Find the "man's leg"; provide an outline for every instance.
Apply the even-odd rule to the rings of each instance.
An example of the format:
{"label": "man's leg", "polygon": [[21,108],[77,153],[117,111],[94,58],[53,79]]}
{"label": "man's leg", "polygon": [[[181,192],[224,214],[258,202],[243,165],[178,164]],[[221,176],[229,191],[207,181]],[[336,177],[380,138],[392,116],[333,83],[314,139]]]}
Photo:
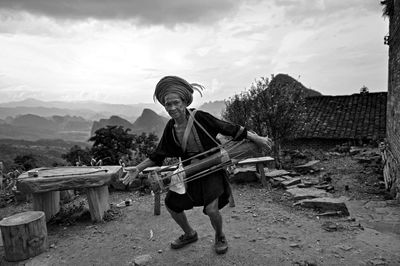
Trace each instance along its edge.
{"label": "man's leg", "polygon": [[228,245],[224,234],[222,228],[223,220],[222,222],[222,217],[219,211],[218,206],[218,198],[206,206],[205,211],[209,217],[212,225],[215,231],[215,250],[217,254],[222,254],[226,253],[228,249]]}
{"label": "man's leg", "polygon": [[177,239],[172,242],[171,243],[171,248],[176,249],[178,249],[198,240],[197,232],[193,230],[189,223],[185,214],[183,211],[179,213],[176,212],[172,210],[167,207],[167,209],[170,213],[175,222],[180,226],[185,233],[185,234],[181,236]]}
{"label": "man's leg", "polygon": [[222,236],[224,235],[222,230],[223,224],[222,217],[219,211],[218,206],[218,198],[206,206],[205,211],[206,213],[209,217],[212,225],[216,233],[216,236]]}
{"label": "man's leg", "polygon": [[190,225],[184,212],[178,213],[166,207],[168,211],[171,215],[174,220],[182,229],[185,233],[187,235],[193,235],[195,232],[191,226]]}

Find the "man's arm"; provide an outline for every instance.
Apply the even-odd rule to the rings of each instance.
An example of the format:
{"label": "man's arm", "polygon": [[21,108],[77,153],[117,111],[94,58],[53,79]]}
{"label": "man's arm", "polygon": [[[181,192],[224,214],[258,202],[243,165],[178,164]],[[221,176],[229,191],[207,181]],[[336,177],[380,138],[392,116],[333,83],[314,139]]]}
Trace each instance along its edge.
{"label": "man's arm", "polygon": [[136,179],[140,172],[141,172],[148,167],[155,166],[156,164],[155,162],[148,158],[146,159],[136,166],[129,167],[125,167],[124,170],[128,172],[127,174],[122,181],[124,185],[129,185],[134,181],[132,180]]}

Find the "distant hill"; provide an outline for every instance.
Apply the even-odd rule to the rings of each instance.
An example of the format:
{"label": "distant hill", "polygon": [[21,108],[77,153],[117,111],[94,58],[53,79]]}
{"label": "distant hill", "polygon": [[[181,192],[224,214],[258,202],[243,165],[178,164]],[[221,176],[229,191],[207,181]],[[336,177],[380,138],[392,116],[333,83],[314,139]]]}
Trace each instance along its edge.
{"label": "distant hill", "polygon": [[270,81],[269,86],[274,86],[276,85],[280,87],[290,86],[294,89],[298,89],[303,91],[304,97],[323,96],[320,92],[307,88],[301,83],[287,74],[276,74],[273,79]]}
{"label": "distant hill", "polygon": [[208,112],[216,117],[221,118],[222,116],[222,112],[225,110],[226,106],[224,101],[211,101],[203,104],[196,109],[199,109]]}
{"label": "distant hill", "polygon": [[91,135],[94,135],[94,132],[99,129],[108,126],[121,126],[131,129],[131,133],[137,134],[146,133],[150,133],[154,132],[157,136],[161,137],[162,133],[167,122],[168,118],[159,115],[150,109],[144,109],[142,113],[136,120],[133,124],[127,120],[117,116],[112,116],[108,119],[102,119],[99,121],[94,121],[91,131]]}
{"label": "distant hill", "polygon": [[27,140],[50,139],[61,139],[73,141],[87,141],[92,123],[92,122],[81,117],[71,116],[54,116],[47,118],[31,114],[16,116],[15,118],[9,117],[0,124],[0,138],[21,139]]}
{"label": "distant hill", "polygon": [[90,132],[90,136],[93,136],[95,132],[96,131],[101,128],[103,128],[107,126],[123,126],[124,128],[128,128],[132,130],[133,126],[134,125],[127,120],[118,116],[112,116],[108,119],[101,119],[98,121],[94,121]]}
{"label": "distant hill", "polygon": [[169,119],[165,117],[159,115],[154,112],[153,110],[149,109],[144,109],[140,117],[134,122],[132,131],[135,132],[139,134],[143,132],[147,132],[148,133],[153,132],[160,137],[161,137],[162,134],[165,126]]}

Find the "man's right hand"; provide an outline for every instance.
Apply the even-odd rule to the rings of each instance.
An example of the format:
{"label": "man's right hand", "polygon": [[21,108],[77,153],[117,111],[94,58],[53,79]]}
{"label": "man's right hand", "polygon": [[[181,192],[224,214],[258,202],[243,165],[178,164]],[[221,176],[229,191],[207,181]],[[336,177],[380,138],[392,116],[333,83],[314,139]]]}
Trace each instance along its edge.
{"label": "man's right hand", "polygon": [[135,167],[126,167],[124,168],[124,172],[127,172],[126,176],[124,177],[122,181],[124,185],[131,185],[132,182],[137,178],[139,174],[139,170],[138,168],[134,166]]}

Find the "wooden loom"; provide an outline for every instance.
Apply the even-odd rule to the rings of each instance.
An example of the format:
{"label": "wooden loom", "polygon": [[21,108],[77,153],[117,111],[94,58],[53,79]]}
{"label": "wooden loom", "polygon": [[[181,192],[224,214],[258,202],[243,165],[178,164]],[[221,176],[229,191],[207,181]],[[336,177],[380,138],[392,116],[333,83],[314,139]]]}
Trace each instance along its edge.
{"label": "wooden loom", "polygon": [[[184,169],[181,171],[185,173],[184,184],[198,179],[232,165],[237,161],[251,157],[261,155],[261,150],[255,143],[245,140],[236,142],[234,141],[229,141],[219,147],[217,147],[199,154],[184,161],[192,161],[192,163],[183,167]],[[173,175],[181,172],[176,173],[168,172],[166,175],[165,172],[176,169],[178,164],[174,164],[163,168],[158,171],[153,171],[148,174],[148,178],[155,196],[154,215],[160,215],[160,194],[167,191],[172,184],[169,183]],[[202,159],[198,159],[199,157],[203,157],[208,156]],[[128,170],[129,166],[125,169]]]}

